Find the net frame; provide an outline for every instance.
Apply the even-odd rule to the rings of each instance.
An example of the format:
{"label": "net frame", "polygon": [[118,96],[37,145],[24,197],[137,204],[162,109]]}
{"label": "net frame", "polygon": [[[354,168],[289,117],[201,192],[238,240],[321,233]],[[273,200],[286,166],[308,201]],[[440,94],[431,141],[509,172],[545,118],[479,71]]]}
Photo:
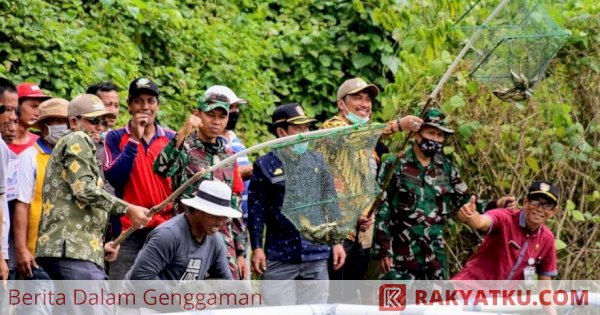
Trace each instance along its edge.
{"label": "net frame", "polygon": [[[273,152],[282,162],[286,176],[286,192],[281,210],[282,214],[291,221],[304,238],[317,243],[326,244],[339,243],[354,231],[358,218],[375,200],[380,190],[376,180],[376,172],[372,170],[371,154],[386,125],[381,123],[361,126],[355,125],[332,129],[322,134],[309,136],[300,133],[297,138],[272,147]],[[317,164],[306,164],[304,160],[293,153],[286,156],[285,152],[295,145],[308,142],[310,154],[303,153],[304,159],[320,160]],[[307,169],[304,179],[299,177],[301,173],[296,171],[290,182],[289,169]],[[305,200],[314,197],[313,202],[303,203],[296,197],[300,194],[305,194]],[[316,176],[310,185],[305,185],[305,181],[310,181],[310,175]],[[326,194],[326,199],[319,198],[319,194]],[[332,177],[331,182],[327,184],[328,176]],[[322,169],[329,175],[317,170]]]}
{"label": "net frame", "polygon": [[[529,89],[528,93],[532,93],[531,88],[541,81],[547,68],[560,49],[566,42],[570,34],[555,23],[537,0],[512,0],[492,22],[485,24],[478,23],[478,14],[482,14],[486,9],[481,0],[474,3],[458,20],[454,27],[469,32],[474,29],[483,28],[481,38],[472,45],[472,53],[466,58],[470,65],[470,76],[495,88],[504,88],[511,87],[523,92]],[[476,26],[464,26],[470,23],[476,23]]]}

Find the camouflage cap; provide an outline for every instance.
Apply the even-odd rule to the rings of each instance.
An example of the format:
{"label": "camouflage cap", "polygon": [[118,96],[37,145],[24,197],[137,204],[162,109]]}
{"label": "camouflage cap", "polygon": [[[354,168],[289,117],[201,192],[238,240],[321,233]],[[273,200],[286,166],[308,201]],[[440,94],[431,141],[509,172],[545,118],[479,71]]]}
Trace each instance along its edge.
{"label": "camouflage cap", "polygon": [[431,108],[426,111],[423,116],[423,125],[426,125],[434,127],[448,134],[454,133],[454,130],[450,129],[446,127],[445,118],[445,114],[440,110],[436,108]]}
{"label": "camouflage cap", "polygon": [[209,112],[213,110],[218,108],[222,109],[227,113],[229,112],[230,102],[229,98],[226,95],[214,93],[210,93],[202,95],[200,98],[197,105],[197,109],[203,112]]}

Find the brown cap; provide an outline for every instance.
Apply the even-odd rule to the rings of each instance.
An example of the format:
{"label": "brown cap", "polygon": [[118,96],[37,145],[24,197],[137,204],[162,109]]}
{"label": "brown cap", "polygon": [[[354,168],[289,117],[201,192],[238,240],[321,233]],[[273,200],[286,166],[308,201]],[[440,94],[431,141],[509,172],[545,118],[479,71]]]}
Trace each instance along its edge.
{"label": "brown cap", "polygon": [[38,122],[50,117],[67,118],[68,114],[68,107],[69,103],[67,100],[60,98],[52,98],[45,101],[40,104],[39,109],[39,115]]}
{"label": "brown cap", "polygon": [[353,78],[345,81],[339,88],[337,94],[337,99],[341,99],[347,95],[351,94],[355,94],[360,92],[366,89],[370,96],[374,98],[378,95],[379,91],[377,87],[373,84],[369,84],[361,78]]}
{"label": "brown cap", "polygon": [[106,110],[104,105],[102,101],[96,95],[88,94],[83,94],[78,96],[71,100],[68,107],[68,117],[75,117],[80,116],[86,118],[91,118],[105,116],[109,116],[113,118],[117,118],[115,114],[111,112]]}

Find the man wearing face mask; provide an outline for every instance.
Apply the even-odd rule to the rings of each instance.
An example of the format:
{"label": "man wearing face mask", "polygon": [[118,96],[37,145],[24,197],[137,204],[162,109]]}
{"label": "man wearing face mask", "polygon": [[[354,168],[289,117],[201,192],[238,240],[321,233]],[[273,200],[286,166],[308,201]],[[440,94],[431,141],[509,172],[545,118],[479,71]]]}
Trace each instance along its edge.
{"label": "man wearing face mask", "polygon": [[[246,149],[245,145],[234,131],[240,116],[240,106],[248,104],[246,100],[239,98],[231,89],[226,86],[220,85],[215,85],[210,87],[206,90],[205,94],[221,94],[228,97],[230,105],[229,110],[228,121],[223,134],[223,138],[227,140],[227,147],[231,149],[235,154]],[[252,173],[252,166],[246,154],[237,158],[238,166],[238,170],[244,182],[244,191],[242,194],[241,208],[244,220],[247,218],[247,201],[249,180]]]}
{"label": "man wearing face mask", "polygon": [[43,279],[45,274],[40,275],[39,269],[35,261],[34,257],[38,235],[38,227],[42,209],[42,188],[46,167],[54,147],[60,138],[69,131],[67,124],[67,110],[69,101],[59,98],[52,98],[40,104],[37,126],[41,132],[41,136],[34,145],[21,153],[18,158],[18,182],[20,183],[13,221],[17,263],[17,270],[21,279]]}
{"label": "man wearing face mask", "polygon": [[[171,178],[173,190],[179,187],[196,173],[213,165],[225,159],[234,153],[226,146],[226,141],[222,136],[227,124],[230,100],[226,95],[213,93],[205,94],[199,99],[198,104],[184,125],[159,154],[154,164],[154,172],[163,177]],[[228,224],[223,226],[220,231],[227,247],[231,273],[234,279],[246,279],[249,275],[245,257],[245,249],[247,237],[244,224],[242,218],[235,218]],[[239,199],[244,189],[243,182],[238,170],[238,163],[234,162],[205,175],[207,179],[223,181],[229,185],[233,192],[231,203],[232,208],[239,210]],[[191,198],[194,193],[194,187],[190,186],[175,202],[174,206],[177,212],[184,212],[187,206],[179,201],[183,198]]]}
{"label": "man wearing face mask", "polygon": [[[414,135],[414,145],[407,149],[394,170],[394,174],[386,192],[386,199],[377,212],[374,253],[380,260],[380,269],[384,274],[381,278],[391,280],[439,280],[448,279],[447,261],[442,237],[448,217],[452,212],[451,205],[457,209],[469,201],[472,195],[451,161],[445,157],[442,150],[445,139],[455,131],[446,127],[445,116],[439,109],[433,108],[424,112],[422,128]],[[477,208],[480,212],[485,208],[515,208],[515,196],[505,196],[487,205],[487,201],[477,200]],[[380,180],[386,177],[391,165],[397,157],[393,156],[383,162],[379,176]]]}
{"label": "man wearing face mask", "polygon": [[[379,93],[379,89],[373,84],[369,84],[361,78],[354,78],[344,81],[337,91],[337,100],[338,114],[323,123],[322,128],[333,128],[352,125],[364,125],[369,123],[372,113],[373,101]],[[362,214],[357,223],[360,227],[360,232],[357,237],[353,231],[344,244],[348,258],[345,267],[336,272],[330,271],[331,280],[364,280],[368,265],[368,253],[371,247],[373,231],[374,215],[368,217]],[[391,120],[384,131],[383,136],[388,136],[395,132],[403,131],[407,132],[418,130],[422,121],[419,117],[409,115],[404,117]],[[369,159],[369,168],[362,171],[371,173],[376,176],[380,158],[378,153],[375,149],[370,156],[363,156],[364,159]],[[333,150],[329,158],[338,161],[352,161],[352,158],[343,158],[339,154],[351,154],[347,152]],[[341,296],[349,295],[350,299],[354,298],[355,289],[354,292],[342,293]],[[354,167],[351,165],[342,165],[340,169]],[[341,182],[335,185],[342,186],[349,184]]]}
{"label": "man wearing face mask", "polygon": [[[320,194],[316,196],[306,196],[311,200],[328,200],[330,195],[337,197],[332,176],[321,155],[307,150],[308,141],[294,145],[288,153],[297,156],[298,173],[284,168],[283,164],[276,154],[272,151],[258,158],[255,163],[249,189],[249,210],[248,223],[253,251],[251,268],[265,280],[329,280],[327,261],[332,251],[334,269],[337,270],[344,265],[346,255],[341,244],[334,245],[332,249],[326,245],[316,244],[304,238],[289,220],[280,212],[284,202],[285,186],[285,173],[308,176],[304,181],[307,185],[325,184],[322,190],[309,190]],[[269,305],[294,304],[315,304],[327,302],[327,281],[312,282],[296,281],[293,283],[273,283],[262,288],[265,300]],[[309,124],[317,120],[308,118],[299,104],[292,103],[280,106],[273,112],[271,130],[278,138],[310,131]],[[266,225],[266,238],[262,236]]]}

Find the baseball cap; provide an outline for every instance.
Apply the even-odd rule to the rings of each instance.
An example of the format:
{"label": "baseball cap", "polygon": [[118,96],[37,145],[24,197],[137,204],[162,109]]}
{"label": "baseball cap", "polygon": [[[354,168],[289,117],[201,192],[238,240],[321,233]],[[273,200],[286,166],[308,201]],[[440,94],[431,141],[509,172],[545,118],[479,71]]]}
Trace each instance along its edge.
{"label": "baseball cap", "polygon": [[36,83],[22,83],[17,86],[17,92],[19,101],[22,101],[22,99],[29,98],[47,99],[52,98],[44,93]]}
{"label": "baseball cap", "polygon": [[214,180],[203,180],[200,184],[194,198],[182,199],[181,201],[184,205],[216,216],[222,216],[232,218],[240,218],[242,214],[241,212],[231,208],[231,200],[232,192],[229,186],[223,182]]}
{"label": "baseball cap", "polygon": [[310,123],[316,121],[316,119],[308,118],[305,114],[302,107],[297,103],[288,103],[280,106],[276,108],[272,115],[272,125],[276,125],[281,123],[285,123],[299,125]]}
{"label": "baseball cap", "polygon": [[378,88],[373,84],[367,84],[367,82],[361,78],[357,78],[347,79],[339,88],[337,94],[337,99],[341,99],[347,95],[351,94],[355,94],[360,92],[366,89],[370,96],[373,98],[377,96],[379,92]]}
{"label": "baseball cap", "polygon": [[543,196],[550,200],[557,204],[559,199],[560,195],[559,189],[555,186],[548,182],[540,180],[535,180],[529,188],[529,191],[527,197],[539,196]]}
{"label": "baseball cap", "polygon": [[84,94],[77,96],[69,103],[68,108],[68,117],[76,117],[80,116],[86,118],[91,118],[105,116],[109,116],[113,118],[117,118],[115,114],[111,112],[106,110],[104,105],[102,101],[96,95],[88,94]]}
{"label": "baseball cap", "polygon": [[217,93],[206,93],[199,99],[197,107],[198,109],[204,112],[209,112],[215,109],[220,108],[226,111],[224,112],[229,112],[230,102],[230,98],[223,94]]}
{"label": "baseball cap", "polygon": [[229,87],[222,85],[213,85],[206,90],[205,95],[205,96],[211,94],[218,94],[223,95],[227,97],[230,105],[237,104],[239,105],[248,104],[248,101],[244,99],[239,98]]}
{"label": "baseball cap", "polygon": [[148,78],[144,77],[140,77],[132,81],[129,86],[128,99],[129,101],[139,96],[144,93],[146,93],[154,96],[159,97],[160,93],[157,85],[153,81]]}
{"label": "baseball cap", "polygon": [[426,125],[434,127],[448,134],[454,133],[454,130],[447,128],[445,120],[445,114],[440,110],[436,108],[430,108],[424,113],[423,118],[423,125]]}
{"label": "baseball cap", "polygon": [[68,114],[68,107],[69,103],[66,99],[58,98],[52,98],[45,101],[40,104],[39,109],[39,114],[38,123],[44,119],[51,117],[67,118]]}

